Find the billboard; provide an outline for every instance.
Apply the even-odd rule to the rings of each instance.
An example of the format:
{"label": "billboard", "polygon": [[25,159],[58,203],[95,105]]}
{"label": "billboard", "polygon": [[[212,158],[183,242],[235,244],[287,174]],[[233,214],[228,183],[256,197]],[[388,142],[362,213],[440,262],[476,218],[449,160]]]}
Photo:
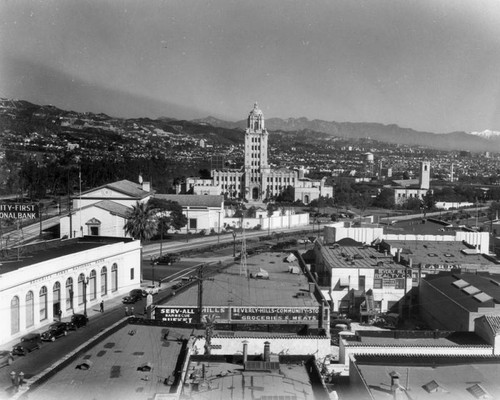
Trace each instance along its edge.
{"label": "billboard", "polygon": [[10,203],[0,203],[0,219],[35,219],[39,218],[39,209],[38,204],[11,203]]}
{"label": "billboard", "polygon": [[[319,320],[319,307],[202,307],[202,320],[207,316],[215,316],[216,322],[223,323],[275,323],[300,324]],[[174,322],[195,323],[197,315],[197,307],[173,306],[157,306],[155,309],[155,319],[164,322]]]}

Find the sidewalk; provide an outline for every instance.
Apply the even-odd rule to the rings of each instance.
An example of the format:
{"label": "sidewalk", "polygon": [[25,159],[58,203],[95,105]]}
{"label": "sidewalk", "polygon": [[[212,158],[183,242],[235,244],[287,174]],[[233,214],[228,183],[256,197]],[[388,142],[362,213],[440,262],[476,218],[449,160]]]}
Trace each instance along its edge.
{"label": "sidewalk", "polygon": [[[108,299],[103,299],[104,303],[104,312],[120,307],[124,308],[126,306],[130,309],[133,305],[123,305],[122,300],[125,294]],[[97,315],[103,315],[100,311],[100,301],[87,307],[87,316],[90,320]],[[57,317],[50,321],[48,319],[46,324],[25,334],[32,333],[44,333],[52,323],[59,322],[59,318]],[[0,348],[6,350],[11,351],[14,345],[18,344],[21,338],[17,338],[1,345]],[[71,318],[73,314],[83,314],[83,310],[74,313],[70,310],[67,314],[63,314],[61,321],[64,322],[70,322]],[[144,289],[152,283],[148,280],[146,280],[141,283],[140,288]],[[165,289],[170,285],[163,283],[160,291]],[[136,310],[136,312],[142,312],[142,310]]]}

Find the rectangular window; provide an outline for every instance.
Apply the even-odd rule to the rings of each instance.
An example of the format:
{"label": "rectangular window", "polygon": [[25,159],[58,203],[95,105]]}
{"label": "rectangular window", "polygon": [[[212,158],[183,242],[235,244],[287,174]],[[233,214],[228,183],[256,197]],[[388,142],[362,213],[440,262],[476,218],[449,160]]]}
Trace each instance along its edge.
{"label": "rectangular window", "polygon": [[383,288],[383,283],[382,279],[378,278],[375,278],[374,281],[373,288],[375,289],[379,289]]}
{"label": "rectangular window", "polygon": [[405,279],[401,278],[397,278],[395,284],[395,289],[404,289],[405,285]]}
{"label": "rectangular window", "polygon": [[359,278],[358,282],[359,286],[358,289],[361,290],[365,290],[365,276],[360,275]]}
{"label": "rectangular window", "polygon": [[133,280],[134,280],[134,268],[131,268],[130,271],[130,279]]}
{"label": "rectangular window", "polygon": [[197,229],[197,219],[189,219],[189,229]]}

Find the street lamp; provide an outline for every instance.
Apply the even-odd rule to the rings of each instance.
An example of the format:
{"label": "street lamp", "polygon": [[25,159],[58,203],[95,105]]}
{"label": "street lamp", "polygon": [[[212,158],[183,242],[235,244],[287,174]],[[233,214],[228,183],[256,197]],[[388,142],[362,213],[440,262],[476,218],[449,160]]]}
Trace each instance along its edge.
{"label": "street lamp", "polygon": [[157,261],[157,258],[153,256],[151,256],[151,260],[152,276],[152,284],[154,287],[155,283],[154,272],[154,267]]}
{"label": "street lamp", "polygon": [[85,277],[84,275],[83,282],[83,286],[84,304],[84,316],[87,317],[87,286],[89,282],[89,277]]}
{"label": "street lamp", "polygon": [[220,219],[221,211],[218,211],[218,239],[217,243],[221,242],[220,241]]}

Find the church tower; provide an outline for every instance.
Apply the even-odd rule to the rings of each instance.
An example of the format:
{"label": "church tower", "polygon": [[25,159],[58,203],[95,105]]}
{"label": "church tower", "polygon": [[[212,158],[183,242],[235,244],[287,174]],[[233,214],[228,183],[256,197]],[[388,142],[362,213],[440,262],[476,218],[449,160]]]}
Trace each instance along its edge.
{"label": "church tower", "polygon": [[248,200],[260,200],[265,196],[264,189],[265,184],[264,180],[269,172],[268,159],[268,133],[265,127],[265,123],[263,114],[256,102],[253,109],[250,112],[247,121],[247,127],[245,133],[245,145],[244,156],[245,160],[244,169],[244,184],[245,190],[244,197]]}

